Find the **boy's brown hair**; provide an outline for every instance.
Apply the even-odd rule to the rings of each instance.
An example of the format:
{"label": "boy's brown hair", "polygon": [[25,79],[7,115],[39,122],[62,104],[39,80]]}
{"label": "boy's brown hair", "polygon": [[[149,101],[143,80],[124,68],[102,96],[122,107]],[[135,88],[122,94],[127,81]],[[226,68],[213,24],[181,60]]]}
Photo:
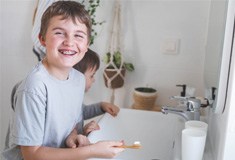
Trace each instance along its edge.
{"label": "boy's brown hair", "polygon": [[82,60],[73,66],[73,68],[74,68],[79,71],[83,73],[83,74],[89,69],[95,69],[97,71],[99,69],[100,65],[100,59],[98,54],[90,49],[88,49],[88,50],[85,54]]}
{"label": "boy's brown hair", "polygon": [[52,18],[56,16],[62,16],[62,20],[66,19],[71,18],[74,23],[76,23],[76,19],[77,20],[81,23],[85,24],[87,28],[88,39],[90,42],[91,34],[91,25],[92,27],[90,16],[88,12],[85,9],[84,5],[74,1],[56,1],[58,2],[54,2],[51,6],[48,7],[42,16],[41,21],[40,33],[38,34],[43,37],[44,39],[48,28],[49,23],[51,19]]}

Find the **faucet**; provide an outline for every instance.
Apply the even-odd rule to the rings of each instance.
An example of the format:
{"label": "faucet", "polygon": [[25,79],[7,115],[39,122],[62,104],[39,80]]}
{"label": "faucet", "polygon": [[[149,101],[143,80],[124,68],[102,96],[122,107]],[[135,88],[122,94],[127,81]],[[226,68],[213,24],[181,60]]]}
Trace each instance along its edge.
{"label": "faucet", "polygon": [[173,96],[169,98],[172,99],[177,100],[185,102],[185,106],[184,106],[180,108],[173,107],[169,106],[162,106],[161,112],[164,114],[172,113],[175,114],[182,116],[186,121],[191,120],[200,120],[200,114],[201,100],[191,97],[183,97],[177,96]]}

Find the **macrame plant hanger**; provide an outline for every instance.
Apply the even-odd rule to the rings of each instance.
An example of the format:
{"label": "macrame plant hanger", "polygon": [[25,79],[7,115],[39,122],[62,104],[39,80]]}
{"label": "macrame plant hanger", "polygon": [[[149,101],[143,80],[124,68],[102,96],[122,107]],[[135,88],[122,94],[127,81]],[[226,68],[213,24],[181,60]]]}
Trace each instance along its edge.
{"label": "macrame plant hanger", "polygon": [[112,81],[119,76],[120,77],[124,80],[124,75],[121,71],[123,67],[123,58],[121,53],[121,63],[121,64],[119,68],[113,63],[113,56],[115,52],[120,51],[118,52],[122,53],[120,45],[120,39],[121,21],[121,13],[120,0],[116,0],[115,3],[115,8],[114,13],[112,30],[111,34],[109,47],[110,59],[109,63],[107,64],[105,68],[108,70],[108,66],[113,66],[113,67],[116,72],[112,77],[108,77],[108,76],[105,71],[104,74],[104,75],[107,81],[107,87],[111,89],[112,89],[112,93],[110,101],[113,105],[114,104],[115,96],[115,88],[112,87]]}

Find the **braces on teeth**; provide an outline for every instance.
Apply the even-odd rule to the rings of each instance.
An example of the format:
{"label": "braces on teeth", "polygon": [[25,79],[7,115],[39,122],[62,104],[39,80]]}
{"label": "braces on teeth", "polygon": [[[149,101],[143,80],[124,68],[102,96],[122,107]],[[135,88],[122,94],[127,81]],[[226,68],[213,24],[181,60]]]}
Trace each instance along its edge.
{"label": "braces on teeth", "polygon": [[74,54],[74,52],[66,51],[62,53],[68,55]]}

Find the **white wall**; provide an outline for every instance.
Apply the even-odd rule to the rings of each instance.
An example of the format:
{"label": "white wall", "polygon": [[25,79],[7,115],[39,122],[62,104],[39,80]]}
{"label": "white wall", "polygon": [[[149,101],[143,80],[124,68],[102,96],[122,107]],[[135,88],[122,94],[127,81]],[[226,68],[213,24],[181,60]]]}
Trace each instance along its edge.
{"label": "white wall", "polygon": [[[203,81],[203,73],[205,50],[205,43],[207,27],[209,5],[209,1],[182,0],[160,1],[146,0],[123,0],[122,8],[123,14],[123,32],[122,36],[123,48],[123,53],[126,58],[126,61],[130,61],[134,63],[136,71],[127,74],[124,87],[116,90],[116,99],[115,103],[122,107],[130,107],[132,104],[132,92],[135,87],[148,85],[157,89],[158,93],[157,104],[161,105],[169,103],[168,97],[172,95],[179,95],[181,90],[174,85],[179,84],[187,84],[196,88],[196,95],[203,95],[204,90]],[[1,98],[1,147],[1,151],[3,145],[10,112],[10,93],[13,86],[16,82],[22,79],[37,61],[36,56],[33,55],[31,38],[32,16],[36,0],[1,0],[1,41],[5,41],[1,48],[1,90],[0,94]],[[91,48],[98,52],[101,57],[108,51],[110,30],[112,20],[113,0],[103,0],[100,7],[97,11],[97,17],[101,20],[107,21],[102,27],[98,27],[99,34],[95,41],[95,43]],[[109,89],[105,88],[102,75],[104,64],[102,63],[101,68],[96,75],[96,81],[93,87],[87,94],[85,99],[86,103],[103,100],[109,100],[111,92]],[[164,38],[176,38],[180,39],[180,52],[176,55],[167,55],[162,53],[161,49]]]}
{"label": "white wall", "polygon": [[[233,157],[234,157],[235,139],[235,97],[235,57],[233,56],[233,60],[231,70],[231,75],[229,89],[228,103],[226,106],[226,110],[222,118],[223,118],[222,123],[218,123],[218,126],[222,125],[220,124],[225,124],[226,128],[226,132],[223,131],[225,130],[220,130],[221,133],[224,133],[224,142],[221,144],[219,149],[223,150],[222,154],[219,154],[218,159],[221,157],[221,159],[228,160],[230,160],[232,156]],[[233,43],[233,55],[235,54],[235,40]],[[235,8],[234,9],[235,11]]]}
{"label": "white wall", "polygon": [[5,136],[8,124],[10,112],[10,96],[11,90],[15,83],[22,79],[33,66],[37,61],[36,56],[33,55],[32,51],[32,46],[31,37],[30,33],[32,25],[32,18],[33,10],[35,2],[33,1],[28,1],[20,0],[22,1],[14,0],[9,1],[5,0],[1,2],[1,18],[0,16],[1,22],[1,74],[1,107],[0,111],[1,115],[1,138],[1,142],[0,149],[2,150],[5,139]]}
{"label": "white wall", "polygon": [[[225,116],[229,117],[225,119],[228,121],[226,122],[228,122],[226,126],[227,131],[225,137],[224,150],[223,148],[224,153],[223,156],[224,160],[228,160],[232,157],[234,157],[234,150],[233,150],[235,147],[235,97],[234,99],[235,95],[235,57],[233,56],[233,60],[231,73],[231,77],[230,79],[231,83],[229,87],[230,88],[229,93],[229,102],[227,106],[226,107],[226,114]],[[233,55],[235,54],[235,40],[233,43]]]}
{"label": "white wall", "polygon": [[[211,112],[209,116],[210,118],[209,125],[209,129],[210,133],[209,134],[213,153],[215,160],[230,160],[234,157],[235,139],[235,87],[235,57],[233,56],[232,57],[232,61],[228,91],[226,106],[225,110],[223,114],[214,114]],[[235,40],[233,43],[233,55],[235,54]]]}
{"label": "white wall", "polygon": [[[177,0],[167,1],[154,1],[150,0],[146,1],[140,0],[123,0],[122,6],[123,16],[123,25],[122,43],[123,53],[127,60],[134,63],[136,71],[127,74],[124,88],[116,90],[116,104],[122,107],[130,107],[132,104],[132,92],[135,87],[148,85],[157,89],[158,91],[158,97],[157,102],[160,106],[169,102],[168,97],[172,95],[179,95],[181,90],[174,85],[179,84],[187,84],[196,88],[196,95],[203,95],[204,90],[203,81],[203,74],[205,47],[205,42],[206,36],[209,5],[209,1],[181,1]],[[99,19],[108,21],[101,27],[101,31],[94,44],[92,47],[102,56],[108,51],[111,22],[112,22],[112,9],[113,11],[112,1],[104,0],[106,1],[101,1],[101,8],[97,9]],[[97,100],[104,99],[108,100],[111,93],[109,89],[105,88],[103,82],[102,71],[104,66],[102,65],[96,77],[96,83],[86,97],[87,100],[93,99]],[[165,38],[176,38],[180,39],[180,50],[178,55],[167,55],[162,53],[162,45]],[[102,90],[103,94],[98,97],[96,93],[97,90]]]}
{"label": "white wall", "polygon": [[230,75],[227,96],[226,103],[224,112],[221,114],[214,114],[211,109],[209,116],[208,115],[209,121],[209,136],[215,160],[229,160],[233,159],[234,155],[235,141],[235,99],[234,100],[235,94],[235,56],[234,58],[235,50],[235,40],[233,36],[233,49],[231,48],[230,43],[231,43],[230,38],[234,32],[234,25],[235,5],[235,1],[233,0],[229,0],[229,5],[228,7],[227,20],[225,38],[226,38],[224,46],[228,46],[224,49],[224,52],[228,52],[228,53],[232,52],[232,60],[230,70]]}
{"label": "white wall", "polygon": [[[2,62],[2,54],[0,54],[0,90],[2,90],[2,84],[1,86],[2,82],[2,64],[1,66]],[[0,108],[0,120],[1,120],[0,123],[1,121],[0,126],[0,141],[2,138],[2,128],[1,130],[2,126],[1,128],[2,124],[2,113]],[[0,92],[0,107],[1,109],[2,107],[1,103],[2,101],[2,92]],[[0,23],[0,35],[2,35],[2,29],[1,20]],[[2,38],[0,38],[0,50],[2,47]],[[0,17],[2,17],[1,14],[2,16],[1,7],[2,6],[0,2]],[[0,145],[1,146],[2,143],[0,143]],[[0,147],[0,151],[1,151],[1,147]]]}

